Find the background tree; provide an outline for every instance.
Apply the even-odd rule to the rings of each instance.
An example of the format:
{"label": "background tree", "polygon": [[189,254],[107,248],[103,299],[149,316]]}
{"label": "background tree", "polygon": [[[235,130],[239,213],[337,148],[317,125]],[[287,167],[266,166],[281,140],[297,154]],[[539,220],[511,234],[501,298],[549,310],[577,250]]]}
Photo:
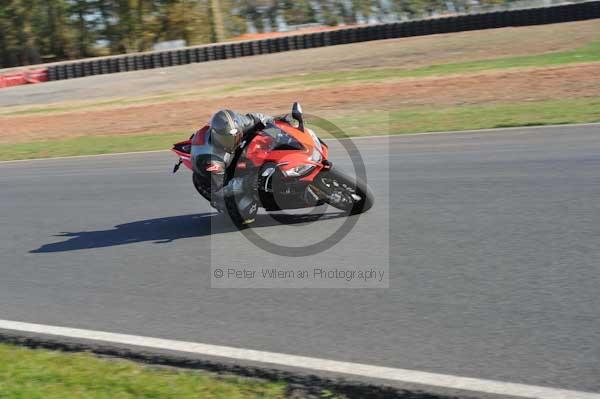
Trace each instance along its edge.
{"label": "background tree", "polygon": [[[425,15],[449,12],[448,0],[0,0],[0,67],[27,65],[43,62],[150,50],[159,41],[183,40],[189,45],[213,42],[219,38],[226,40],[245,33],[248,25],[261,32],[310,23],[333,25],[362,22],[385,21],[399,16],[413,18]],[[472,0],[450,0],[457,10],[469,10]],[[479,0],[480,5],[494,5],[512,0]]]}

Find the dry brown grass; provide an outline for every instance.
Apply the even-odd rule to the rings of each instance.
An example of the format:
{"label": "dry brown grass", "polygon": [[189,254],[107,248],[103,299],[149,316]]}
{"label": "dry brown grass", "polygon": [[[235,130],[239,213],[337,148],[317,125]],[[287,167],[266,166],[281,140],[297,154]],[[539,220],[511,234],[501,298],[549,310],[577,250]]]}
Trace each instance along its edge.
{"label": "dry brown grass", "polygon": [[[19,115],[0,115],[0,143],[26,142],[40,139],[63,138],[87,135],[142,134],[191,131],[204,122],[215,109],[227,107],[243,111],[258,110],[269,113],[285,112],[293,101],[301,100],[308,112],[333,117],[359,110],[395,110],[413,106],[454,106],[500,102],[577,98],[600,96],[600,64],[596,63],[543,68],[497,70],[464,75],[398,79],[388,82],[354,82],[337,86],[315,87],[305,90],[291,89],[282,91],[265,88],[258,94],[245,92],[231,93],[211,90],[210,95],[198,96],[199,88],[216,88],[220,85],[292,74],[377,67],[412,69],[422,66],[506,56],[530,55],[572,49],[600,39],[600,20],[531,27],[500,29],[390,40],[339,46],[169,68],[48,83],[43,85],[5,89],[0,94],[0,104],[4,113],[48,106],[63,107],[60,112]],[[141,98],[142,102],[132,104],[119,99]]]}

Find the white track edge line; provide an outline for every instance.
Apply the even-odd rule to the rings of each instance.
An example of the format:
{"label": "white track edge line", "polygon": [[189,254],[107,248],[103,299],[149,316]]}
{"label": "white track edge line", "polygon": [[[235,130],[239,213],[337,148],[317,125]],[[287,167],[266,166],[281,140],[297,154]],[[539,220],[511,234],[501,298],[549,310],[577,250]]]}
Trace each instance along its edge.
{"label": "white track edge line", "polygon": [[155,153],[170,151],[169,149],[163,149],[161,150],[142,151],[124,152],[101,154],[80,155],[68,156],[56,157],[38,158],[24,159],[10,160],[0,161],[0,164],[17,163],[32,161],[48,161],[69,159],[88,158],[107,157],[118,156],[133,155]]}
{"label": "white track edge line", "polygon": [[485,393],[527,398],[554,399],[600,399],[600,393],[595,393],[489,380],[378,366],[262,351],[157,338],[99,331],[20,322],[0,319],[0,329],[15,331],[105,342],[172,351],[261,363],[343,374],[415,384]]}
{"label": "white track edge line", "polygon": [[[445,131],[406,133],[387,135],[360,136],[341,138],[344,140],[348,139],[355,140],[398,137],[405,137],[429,135],[455,134],[464,133],[497,132],[519,130],[534,130],[546,128],[573,127],[592,127],[596,126],[600,127],[600,122],[594,123],[567,124],[547,125],[543,125],[515,127],[481,129],[467,130]],[[165,152],[170,151],[170,149],[161,149],[163,150],[140,151],[126,152],[103,154],[80,155],[59,157],[37,158],[12,160],[0,161],[1,164],[15,163],[33,161],[47,161],[69,159],[104,157],[117,156],[136,155]],[[336,139],[326,138],[325,141],[333,141]]]}

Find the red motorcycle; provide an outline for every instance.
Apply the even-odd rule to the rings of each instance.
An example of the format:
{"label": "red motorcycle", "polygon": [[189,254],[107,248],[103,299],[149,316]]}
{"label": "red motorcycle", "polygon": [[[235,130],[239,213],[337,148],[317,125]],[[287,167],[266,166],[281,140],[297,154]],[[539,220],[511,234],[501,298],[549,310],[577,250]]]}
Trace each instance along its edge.
{"label": "red motorcycle", "polygon": [[[328,147],[310,128],[305,128],[301,108],[298,103],[294,103],[291,117],[297,121],[297,127],[289,118],[281,118],[244,138],[240,146],[226,168],[224,161],[208,150],[204,157],[192,158],[192,148],[210,148],[209,126],[205,126],[187,140],[174,144],[172,150],[180,158],[173,171],[177,171],[182,163],[193,172],[193,183],[198,192],[219,211],[227,211],[235,224],[241,226],[247,223],[249,214],[252,219],[259,206],[269,211],[315,207],[326,203],[351,215],[365,212],[373,206],[373,193],[361,179],[351,177],[334,168],[328,157]],[[191,162],[202,163],[194,168]],[[215,195],[217,191],[223,194]]]}

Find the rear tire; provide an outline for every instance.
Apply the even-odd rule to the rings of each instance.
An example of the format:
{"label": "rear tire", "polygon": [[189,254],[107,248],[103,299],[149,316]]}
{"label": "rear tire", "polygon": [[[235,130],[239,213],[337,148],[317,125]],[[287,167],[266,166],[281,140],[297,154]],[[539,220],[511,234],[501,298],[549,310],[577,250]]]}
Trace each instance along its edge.
{"label": "rear tire", "polygon": [[322,194],[323,200],[330,205],[336,208],[347,212],[351,215],[363,213],[371,209],[374,203],[374,197],[372,192],[364,181],[358,178],[352,177],[336,169],[320,172],[315,178],[313,184]]}
{"label": "rear tire", "polygon": [[211,186],[209,181],[207,184],[206,179],[204,179],[198,174],[194,172],[192,178],[193,176],[193,184],[198,193],[210,203],[211,203]]}

